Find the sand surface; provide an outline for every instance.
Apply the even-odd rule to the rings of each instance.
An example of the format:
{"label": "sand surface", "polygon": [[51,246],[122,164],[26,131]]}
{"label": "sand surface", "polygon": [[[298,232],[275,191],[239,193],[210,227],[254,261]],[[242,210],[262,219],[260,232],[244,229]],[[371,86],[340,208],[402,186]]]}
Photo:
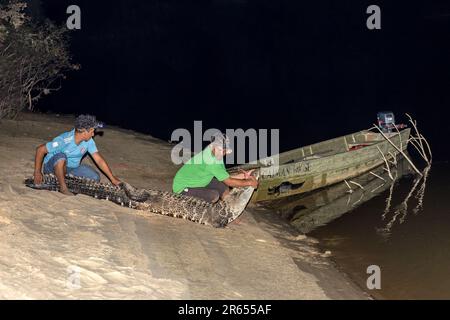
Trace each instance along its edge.
{"label": "sand surface", "polygon": [[[367,297],[335,269],[324,255],[316,249],[314,240],[297,234],[281,221],[274,219],[268,211],[256,206],[251,205],[239,219],[224,229],[217,229],[178,219],[133,210],[102,200],[98,200],[82,195],[70,197],[54,192],[32,190],[23,186],[24,178],[33,174],[35,147],[72,128],[73,116],[21,114],[17,120],[0,120],[0,299],[330,299],[363,299]],[[95,138],[98,148],[110,165],[116,176],[136,186],[170,190],[171,180],[177,168],[170,160],[171,145],[150,136],[116,128],[104,129],[104,134]],[[83,163],[92,162],[87,156]]]}

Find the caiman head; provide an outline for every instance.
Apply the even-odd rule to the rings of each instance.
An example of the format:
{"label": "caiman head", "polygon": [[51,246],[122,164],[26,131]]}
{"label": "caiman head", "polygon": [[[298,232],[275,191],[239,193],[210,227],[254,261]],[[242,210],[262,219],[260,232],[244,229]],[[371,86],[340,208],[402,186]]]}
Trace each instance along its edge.
{"label": "caiman head", "polygon": [[[248,187],[237,188],[233,188],[230,192],[228,197],[226,197],[224,201],[227,205],[232,215],[227,222],[231,222],[241,215],[245,209],[253,194],[255,188],[247,186]],[[259,179],[259,169],[257,169],[252,172],[252,175]]]}

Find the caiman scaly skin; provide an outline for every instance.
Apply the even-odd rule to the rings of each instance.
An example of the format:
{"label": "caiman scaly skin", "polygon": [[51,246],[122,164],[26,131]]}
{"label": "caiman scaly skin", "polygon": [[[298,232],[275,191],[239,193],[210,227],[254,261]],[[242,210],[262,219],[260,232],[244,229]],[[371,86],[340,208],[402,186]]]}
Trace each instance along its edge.
{"label": "caiman scaly skin", "polygon": [[[208,225],[215,227],[223,227],[237,218],[244,210],[253,192],[253,187],[234,188],[225,201],[219,201],[214,204],[209,203],[199,199],[163,191],[147,189],[137,189],[128,184],[123,182],[118,186],[102,183],[87,179],[68,175],[65,179],[68,189],[75,194],[82,194],[91,196],[95,198],[108,200],[123,206],[145,211],[189,220],[198,223]],[[32,177],[25,180],[25,185],[35,189],[57,191],[59,187],[56,176],[50,174],[44,176],[42,185],[35,185]]]}

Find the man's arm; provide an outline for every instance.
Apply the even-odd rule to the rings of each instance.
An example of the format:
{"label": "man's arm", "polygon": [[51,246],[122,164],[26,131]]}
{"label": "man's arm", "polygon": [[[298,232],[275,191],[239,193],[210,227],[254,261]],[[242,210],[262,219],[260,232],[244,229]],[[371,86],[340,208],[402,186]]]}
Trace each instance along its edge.
{"label": "man's arm", "polygon": [[231,178],[235,179],[242,180],[246,179],[246,177],[244,173],[240,173],[238,174],[230,175]]}
{"label": "man's arm", "polygon": [[101,155],[99,152],[96,152],[92,154],[92,156],[95,162],[100,169],[110,180],[114,185],[118,185],[121,181],[114,176],[109,166],[106,161]]}
{"label": "man's arm", "polygon": [[36,151],[35,157],[34,182],[36,184],[41,184],[43,179],[42,172],[42,166],[43,160],[45,156],[48,152],[47,148],[45,144],[44,144],[37,146]]}
{"label": "man's arm", "polygon": [[251,186],[255,188],[257,188],[258,184],[258,182],[256,178],[252,176],[251,176],[247,179],[237,179],[233,177],[230,176],[230,177],[222,181],[228,186],[231,187],[240,187]]}
{"label": "man's arm", "polygon": [[239,171],[242,173],[232,175],[229,177],[236,179],[243,180],[248,179],[251,175],[251,173],[255,170],[253,169],[247,171],[240,169]]}

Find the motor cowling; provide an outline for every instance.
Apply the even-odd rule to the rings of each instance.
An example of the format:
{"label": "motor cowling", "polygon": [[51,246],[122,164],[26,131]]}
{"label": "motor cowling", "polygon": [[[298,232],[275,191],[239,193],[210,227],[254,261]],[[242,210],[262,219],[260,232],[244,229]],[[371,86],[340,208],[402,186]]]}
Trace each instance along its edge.
{"label": "motor cowling", "polygon": [[384,111],[382,112],[378,112],[377,116],[378,124],[381,130],[385,133],[390,133],[394,130],[396,126],[394,113],[390,111]]}

